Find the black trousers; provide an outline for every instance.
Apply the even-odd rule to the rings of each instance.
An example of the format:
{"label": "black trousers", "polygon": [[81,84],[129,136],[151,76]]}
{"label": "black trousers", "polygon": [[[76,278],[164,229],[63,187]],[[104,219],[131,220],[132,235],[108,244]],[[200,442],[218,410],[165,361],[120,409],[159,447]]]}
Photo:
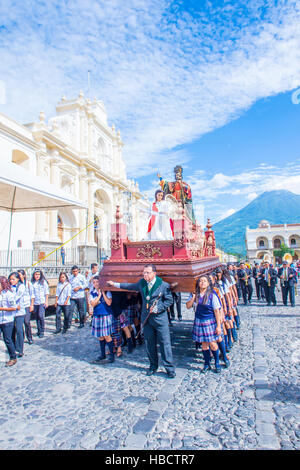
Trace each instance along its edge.
{"label": "black trousers", "polygon": [[268,282],[264,281],[263,286],[266,300],[268,305],[271,305],[272,302],[274,306],[275,304],[276,306],[277,301],[276,303],[275,285],[272,285],[268,286]]}
{"label": "black trousers", "polygon": [[287,283],[289,282],[284,282],[281,286],[282,296],[283,304],[286,305],[287,305],[287,301],[288,297],[289,294],[289,299],[292,306],[295,306],[295,286],[293,285],[291,286]]}
{"label": "black trousers", "polygon": [[84,324],[85,314],[85,298],[83,297],[81,298],[71,299],[71,313],[72,317],[75,309],[76,306],[79,313],[80,323],[82,325]]}
{"label": "black trousers", "polygon": [[64,330],[66,330],[70,328],[72,319],[72,315],[71,306],[69,305],[58,305],[56,309],[56,329],[59,330],[61,329],[61,315],[62,311],[64,315]]}
{"label": "black trousers", "polygon": [[150,363],[150,369],[155,370],[158,368],[158,354],[157,345],[159,344],[160,348],[161,358],[166,371],[174,372],[173,359],[169,326],[167,313],[166,311],[158,315],[151,314],[144,328],[144,336],[148,358]]}
{"label": "black trousers", "polygon": [[31,308],[27,307],[25,309],[26,312],[24,321],[25,333],[26,337],[28,341],[32,341],[32,333],[30,321],[31,319],[31,314],[30,309]]}
{"label": "black trousers", "polygon": [[12,321],[12,322],[0,324],[0,330],[2,331],[3,335],[3,339],[8,351],[10,359],[16,359],[16,352],[12,337],[13,330],[14,326],[14,321]]}
{"label": "black trousers", "polygon": [[256,293],[257,298],[259,301],[262,297],[262,287],[260,281],[257,279],[255,279],[255,283]]}
{"label": "black trousers", "polygon": [[243,300],[246,305],[249,302],[247,301],[251,301],[253,290],[252,284],[249,282],[248,282],[247,286],[245,282],[241,282],[241,285]]}
{"label": "black trousers", "polygon": [[178,319],[182,317],[181,310],[181,293],[175,294],[177,295],[172,294],[174,303],[170,306],[170,311],[172,319],[173,318],[175,318],[175,313],[174,306],[176,305]]}

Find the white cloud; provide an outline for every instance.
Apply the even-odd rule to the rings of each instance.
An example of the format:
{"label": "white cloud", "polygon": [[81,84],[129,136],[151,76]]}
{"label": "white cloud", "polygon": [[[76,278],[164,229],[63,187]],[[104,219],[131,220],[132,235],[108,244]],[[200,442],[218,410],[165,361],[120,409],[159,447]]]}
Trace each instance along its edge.
{"label": "white cloud", "polygon": [[[239,1],[220,9],[212,1],[197,9],[197,16],[193,16],[175,3],[165,0],[133,0],[129,2],[96,0],[52,1],[52,2],[25,0],[21,2],[11,1],[0,3],[0,13],[3,23],[1,34],[1,55],[2,75],[7,91],[6,104],[2,110],[16,119],[27,122],[35,119],[42,108],[49,114],[53,113],[53,107],[64,92],[68,98],[76,96],[80,88],[87,89],[87,71],[91,70],[91,93],[104,101],[111,121],[120,128],[125,145],[124,151],[130,178],[153,173],[153,167],[174,165],[174,148],[192,141],[237,117],[252,105],[258,99],[296,88],[300,85],[300,4],[288,2]],[[227,180],[218,175],[216,185],[227,184]]]}

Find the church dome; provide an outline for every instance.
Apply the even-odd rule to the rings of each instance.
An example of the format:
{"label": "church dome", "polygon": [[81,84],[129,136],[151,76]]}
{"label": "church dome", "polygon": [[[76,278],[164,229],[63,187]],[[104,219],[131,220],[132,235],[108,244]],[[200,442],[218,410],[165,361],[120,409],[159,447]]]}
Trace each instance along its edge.
{"label": "church dome", "polygon": [[258,225],[258,227],[265,227],[269,226],[269,222],[266,220],[261,220]]}

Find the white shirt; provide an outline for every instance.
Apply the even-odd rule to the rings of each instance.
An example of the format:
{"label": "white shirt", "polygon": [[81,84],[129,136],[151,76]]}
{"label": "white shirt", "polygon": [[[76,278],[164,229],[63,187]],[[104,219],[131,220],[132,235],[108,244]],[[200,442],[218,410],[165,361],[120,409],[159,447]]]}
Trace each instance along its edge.
{"label": "white shirt", "polygon": [[45,304],[46,300],[46,295],[49,295],[49,287],[47,281],[46,281],[42,284],[38,281],[36,281],[32,283],[33,292],[35,300],[34,301],[34,305],[38,305]]}
{"label": "white shirt", "polygon": [[72,288],[70,282],[66,281],[63,283],[59,282],[57,286],[56,293],[56,297],[58,297],[57,305],[65,305],[65,303],[68,297],[69,297],[68,301],[66,305],[70,305],[70,300]]}
{"label": "white shirt", "polygon": [[[77,276],[71,275],[69,279],[71,284],[72,289],[71,294],[71,298],[74,299],[84,298],[84,289],[88,287],[87,282],[85,278],[82,274],[78,273]],[[81,289],[75,292],[73,288],[80,287]]]}
{"label": "white shirt", "polygon": [[92,281],[95,276],[99,276],[99,272],[98,271],[95,273],[89,272],[87,276],[86,280],[88,284],[89,289],[90,293],[94,288],[93,283]]}
{"label": "white shirt", "polygon": [[[17,308],[15,297],[12,291],[6,290],[2,290],[0,294],[0,307],[5,308],[11,308],[12,307]],[[17,310],[12,310],[14,311],[0,311],[0,324],[4,324],[13,322],[17,312]]]}
{"label": "white shirt", "polygon": [[17,306],[20,306],[20,309],[16,311],[16,315],[14,316],[21,316],[26,314],[24,299],[25,289],[25,285],[22,283],[18,283],[18,285],[14,286],[10,286],[12,287],[12,291],[14,295],[15,301]]}
{"label": "white shirt", "polygon": [[31,300],[35,298],[33,291],[32,283],[30,281],[26,281],[25,289],[23,297],[23,300],[25,308],[29,307],[31,303]]}

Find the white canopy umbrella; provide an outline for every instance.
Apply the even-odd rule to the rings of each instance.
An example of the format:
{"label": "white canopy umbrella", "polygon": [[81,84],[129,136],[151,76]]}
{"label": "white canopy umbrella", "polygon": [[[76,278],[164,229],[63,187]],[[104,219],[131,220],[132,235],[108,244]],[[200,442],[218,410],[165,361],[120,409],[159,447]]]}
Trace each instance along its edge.
{"label": "white canopy umbrella", "polygon": [[66,207],[76,209],[87,209],[87,205],[77,199],[38,177],[21,167],[13,163],[1,162],[0,187],[0,210],[5,210],[11,212],[10,222],[8,248],[8,255],[9,255],[11,236],[12,218],[13,212],[36,211],[42,211],[55,210]]}

